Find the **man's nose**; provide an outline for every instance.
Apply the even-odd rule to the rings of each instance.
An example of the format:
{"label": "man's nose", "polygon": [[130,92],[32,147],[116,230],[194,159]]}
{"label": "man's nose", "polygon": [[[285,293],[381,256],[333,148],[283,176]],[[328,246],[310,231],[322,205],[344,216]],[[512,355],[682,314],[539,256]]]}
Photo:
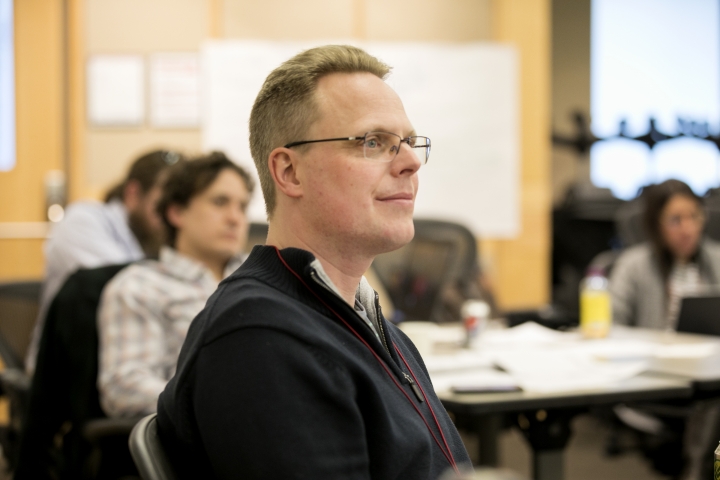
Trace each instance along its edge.
{"label": "man's nose", "polygon": [[238,207],[233,207],[229,209],[228,216],[228,220],[234,224],[238,224],[242,223],[245,219],[245,213],[242,208]]}
{"label": "man's nose", "polygon": [[398,174],[413,174],[419,170],[423,163],[417,154],[419,154],[418,149],[412,148],[407,143],[402,142],[399,150],[393,162],[393,170],[397,171]]}

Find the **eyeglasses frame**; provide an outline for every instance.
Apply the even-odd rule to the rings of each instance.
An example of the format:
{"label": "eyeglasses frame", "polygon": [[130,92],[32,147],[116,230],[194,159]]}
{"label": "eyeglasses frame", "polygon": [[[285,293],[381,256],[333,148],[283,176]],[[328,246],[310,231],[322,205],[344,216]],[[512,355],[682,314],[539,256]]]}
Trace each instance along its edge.
{"label": "eyeglasses frame", "polygon": [[[306,144],[336,141],[349,141],[362,140],[364,145],[366,137],[372,133],[382,133],[395,136],[401,139],[399,145],[406,143],[411,148],[425,148],[426,153],[423,165],[428,162],[431,148],[431,141],[429,137],[413,135],[403,138],[396,134],[390,132],[378,131],[372,131],[370,132],[366,132],[363,136],[357,137],[343,137],[324,139],[299,141],[288,143],[282,148],[290,148]],[[410,138],[422,138],[427,140],[427,144],[414,147],[410,145]],[[399,154],[399,148],[395,155]]]}

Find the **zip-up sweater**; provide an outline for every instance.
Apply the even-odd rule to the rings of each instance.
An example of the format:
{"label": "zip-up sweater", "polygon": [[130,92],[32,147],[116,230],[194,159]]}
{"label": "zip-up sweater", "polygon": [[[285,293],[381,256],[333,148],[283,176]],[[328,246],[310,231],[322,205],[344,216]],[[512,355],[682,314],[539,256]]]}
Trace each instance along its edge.
{"label": "zip-up sweater", "polygon": [[244,264],[221,284],[192,324],[180,355],[176,373],[158,400],[158,434],[180,478],[255,479],[403,479],[414,480],[435,479],[451,467],[445,444],[459,466],[467,468],[471,463],[458,433],[434,392],[422,359],[409,338],[382,317],[377,300],[363,303],[368,315],[376,321],[378,336],[362,319],[324,280],[313,255],[303,250],[256,246]]}

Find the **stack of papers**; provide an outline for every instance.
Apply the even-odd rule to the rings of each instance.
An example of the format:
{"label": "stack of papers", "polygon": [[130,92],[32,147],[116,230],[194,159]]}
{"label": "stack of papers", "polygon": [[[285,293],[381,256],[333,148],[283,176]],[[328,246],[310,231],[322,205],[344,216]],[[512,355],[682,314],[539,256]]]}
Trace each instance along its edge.
{"label": "stack of papers", "polygon": [[[560,332],[529,322],[510,329],[486,331],[472,349],[460,349],[454,353],[442,355],[432,354],[423,356],[436,390],[440,392],[455,389],[487,391],[505,390],[517,385],[527,392],[545,393],[592,390],[610,387],[646,371],[678,374],[696,379],[720,378],[720,339],[677,335],[672,338],[651,332],[620,328],[615,329],[609,338],[598,340],[583,339],[578,332]],[[451,334],[449,329],[436,337],[448,341]]]}

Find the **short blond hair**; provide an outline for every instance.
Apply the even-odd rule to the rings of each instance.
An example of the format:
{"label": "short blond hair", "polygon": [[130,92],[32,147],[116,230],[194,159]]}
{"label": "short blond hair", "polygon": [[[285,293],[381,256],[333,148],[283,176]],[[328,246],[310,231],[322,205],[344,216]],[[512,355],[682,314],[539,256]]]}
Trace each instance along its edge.
{"label": "short blond hair", "polygon": [[370,73],[384,80],[390,71],[390,67],[360,48],[344,45],[328,45],[307,50],[286,61],[268,75],[254,103],[251,113],[249,125],[251,154],[259,174],[260,183],[265,201],[268,218],[272,216],[276,203],[274,182],[269,170],[268,159],[270,153],[273,149],[291,142],[303,140],[309,128],[319,118],[319,110],[314,95],[319,79],[331,73]]}

